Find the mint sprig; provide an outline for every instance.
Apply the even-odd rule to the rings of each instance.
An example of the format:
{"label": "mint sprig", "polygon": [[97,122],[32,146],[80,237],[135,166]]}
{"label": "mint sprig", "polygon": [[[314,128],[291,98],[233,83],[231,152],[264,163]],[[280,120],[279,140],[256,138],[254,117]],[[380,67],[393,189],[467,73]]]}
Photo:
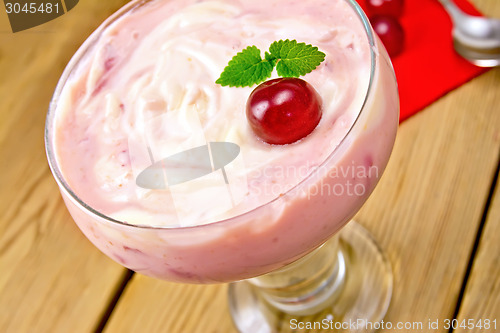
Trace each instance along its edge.
{"label": "mint sprig", "polygon": [[220,76],[215,82],[223,86],[239,87],[250,86],[261,83],[270,77],[275,66],[279,76],[284,77],[298,77],[307,74],[316,68],[325,59],[325,54],[317,49],[318,48],[311,45],[287,39],[273,42],[270,46],[269,52],[265,52],[265,57],[261,58],[261,51],[255,46],[250,46],[235,55],[229,62]]}

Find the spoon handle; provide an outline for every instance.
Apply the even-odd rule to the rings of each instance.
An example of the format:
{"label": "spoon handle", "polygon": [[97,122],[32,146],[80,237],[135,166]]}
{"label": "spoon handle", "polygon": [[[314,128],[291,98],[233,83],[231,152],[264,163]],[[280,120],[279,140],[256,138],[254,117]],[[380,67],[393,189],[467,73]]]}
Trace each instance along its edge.
{"label": "spoon handle", "polygon": [[449,0],[438,0],[442,5],[451,17],[454,22],[458,21],[465,16],[465,13],[461,10],[459,8],[453,1]]}

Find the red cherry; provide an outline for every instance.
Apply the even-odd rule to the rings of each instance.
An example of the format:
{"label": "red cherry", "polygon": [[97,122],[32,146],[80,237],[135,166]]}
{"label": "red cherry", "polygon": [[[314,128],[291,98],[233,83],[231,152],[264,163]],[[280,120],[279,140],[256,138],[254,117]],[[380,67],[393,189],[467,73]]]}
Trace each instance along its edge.
{"label": "red cherry", "polygon": [[403,12],[404,6],[404,0],[367,0],[366,5],[366,9],[369,16],[371,17],[379,15],[386,15],[396,17],[396,18],[401,16]]}
{"label": "red cherry", "polygon": [[264,82],[255,88],[250,95],[247,102],[246,111],[247,118],[252,129],[259,138],[270,144],[287,144],[292,143],[306,136],[314,130],[321,118],[321,100],[319,95],[311,85],[302,79],[294,78],[279,78]]}
{"label": "red cherry", "polygon": [[398,20],[393,17],[389,16],[384,16],[380,15],[374,17],[370,20],[374,30],[378,35],[382,41],[390,56],[394,57],[401,53],[404,47],[404,31]]}

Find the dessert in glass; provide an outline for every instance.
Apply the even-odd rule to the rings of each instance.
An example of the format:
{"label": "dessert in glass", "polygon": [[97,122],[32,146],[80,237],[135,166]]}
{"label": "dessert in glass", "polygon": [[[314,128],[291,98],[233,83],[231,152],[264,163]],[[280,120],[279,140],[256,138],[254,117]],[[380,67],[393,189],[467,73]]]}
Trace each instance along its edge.
{"label": "dessert in glass", "polygon": [[[355,0],[317,0],[298,2],[275,0],[238,2],[225,0],[133,1],[105,21],[78,50],[61,76],[48,112],[45,137],[48,161],[68,210],[83,233],[101,251],[120,264],[136,272],[169,281],[188,283],[229,283],[229,304],[236,327],[242,332],[280,332],[292,318],[322,314],[336,322],[361,319],[372,322],[382,320],[390,300],[392,284],[390,266],[366,230],[350,221],[373,191],[389,159],[398,126],[399,105],[396,82],[390,60]],[[272,141],[258,130],[268,124],[260,123],[263,104],[289,105],[296,109],[297,101],[287,89],[279,86],[273,97],[253,108],[248,100],[257,85],[237,87],[215,83],[234,54],[249,47],[266,50],[277,41],[313,46],[325,55],[318,67],[297,79],[306,82],[318,102],[314,120],[300,112],[294,122],[282,127],[280,118],[264,130],[286,141]],[[307,126],[309,130],[292,139],[287,138]],[[265,79],[280,81],[275,71]]]}

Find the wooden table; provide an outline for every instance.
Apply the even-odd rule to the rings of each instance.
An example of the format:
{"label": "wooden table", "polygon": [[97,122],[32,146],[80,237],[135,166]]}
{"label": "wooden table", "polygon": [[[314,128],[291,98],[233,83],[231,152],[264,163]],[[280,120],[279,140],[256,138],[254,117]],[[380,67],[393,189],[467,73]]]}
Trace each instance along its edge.
{"label": "wooden table", "polygon": [[[77,8],[51,22],[24,32],[11,34],[5,12],[0,11],[0,310],[0,332],[87,332],[103,329],[108,332],[234,332],[226,302],[226,285],[186,285],[164,282],[129,272],[100,253],[79,231],[66,210],[46,162],[43,142],[44,120],[51,94],[66,63],[82,42],[100,22],[123,4],[125,0],[100,1],[86,0],[79,3]],[[393,156],[378,188],[358,215],[357,220],[372,232],[387,254],[394,270],[394,295],[386,320],[395,323],[442,321],[438,329],[425,329],[421,332],[448,332],[442,324],[445,319],[496,319],[500,332],[500,187],[497,183],[500,153],[500,69],[494,69],[453,91],[401,125]],[[473,0],[479,10],[500,18],[500,2],[496,0]],[[458,328],[455,332],[495,332],[491,330]]]}

